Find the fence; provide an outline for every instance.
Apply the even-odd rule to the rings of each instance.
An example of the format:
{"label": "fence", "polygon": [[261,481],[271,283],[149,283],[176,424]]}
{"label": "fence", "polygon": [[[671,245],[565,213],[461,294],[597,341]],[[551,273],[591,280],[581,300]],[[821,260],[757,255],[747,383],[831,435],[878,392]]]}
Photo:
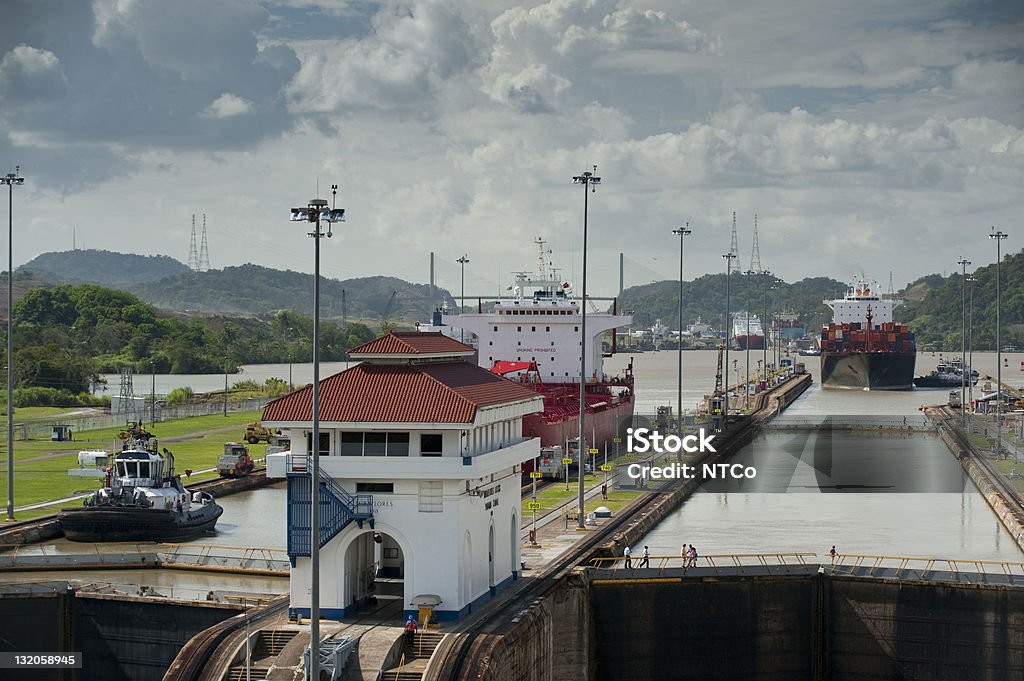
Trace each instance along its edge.
{"label": "fence", "polygon": [[[224,412],[224,402],[201,402],[179,405],[162,405],[158,402],[154,414],[149,408],[137,409],[116,414],[92,415],[62,415],[49,421],[15,424],[15,429],[19,440],[37,439],[50,439],[53,425],[58,422],[71,428],[73,433],[91,430],[123,426],[129,421],[148,422],[152,419],[158,422],[191,417],[220,414]],[[262,410],[272,398],[253,398],[239,401],[228,401],[227,406],[228,413]]]}

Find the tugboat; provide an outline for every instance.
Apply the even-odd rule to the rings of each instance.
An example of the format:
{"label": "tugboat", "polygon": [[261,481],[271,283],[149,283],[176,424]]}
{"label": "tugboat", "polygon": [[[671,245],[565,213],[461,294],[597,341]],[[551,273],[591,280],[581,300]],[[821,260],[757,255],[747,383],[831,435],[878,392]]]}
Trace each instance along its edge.
{"label": "tugboat", "polygon": [[64,509],[57,515],[65,536],[71,541],[149,541],[178,540],[198,535],[213,529],[223,510],[208,492],[189,492],[174,473],[174,457],[165,447],[160,453],[156,439],[128,437],[108,473],[105,487],[85,499],[83,508]]}
{"label": "tugboat", "polygon": [[968,366],[965,371],[970,377],[965,376],[964,367],[959,359],[955,359],[949,362],[940,362],[935,369],[926,376],[915,377],[914,382],[915,387],[938,388],[958,387],[962,385],[976,385],[978,378],[978,372],[973,370]]}

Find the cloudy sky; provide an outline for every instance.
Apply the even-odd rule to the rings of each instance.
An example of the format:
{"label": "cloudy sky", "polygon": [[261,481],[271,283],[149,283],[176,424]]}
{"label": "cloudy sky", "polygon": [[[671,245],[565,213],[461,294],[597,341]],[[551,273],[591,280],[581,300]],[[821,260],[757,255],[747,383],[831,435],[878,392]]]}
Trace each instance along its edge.
{"label": "cloudy sky", "polygon": [[694,234],[686,240],[686,278],[722,270],[735,210],[743,269],[750,266],[753,215],[758,215],[761,265],[791,282],[810,275],[849,279],[860,272],[898,286],[926,273],[954,271],[961,255],[980,265],[995,260],[990,225],[1011,233],[1003,251],[1018,251],[1024,241],[1024,4],[1018,0],[554,0],[520,4],[497,0],[371,1],[325,0],[4,0],[0,14],[0,172],[19,164],[27,185],[15,189],[15,266],[48,251],[82,247],[172,256],[187,263],[192,215],[207,215],[210,267],[253,263],[312,272],[313,247],[302,226],[287,221],[288,210],[337,184],[349,219],[323,247],[322,272],[334,278],[388,274],[425,282],[430,250],[437,254],[439,284],[458,290],[458,257],[467,253],[466,294],[489,293],[507,285],[510,273],[536,264],[535,237],[545,237],[569,280],[580,272],[584,196],[570,178],[596,165],[604,184],[590,198],[588,277],[593,294],[611,293],[618,285],[618,253],[626,252],[626,286],[678,275],[678,243],[670,230],[688,221]]}

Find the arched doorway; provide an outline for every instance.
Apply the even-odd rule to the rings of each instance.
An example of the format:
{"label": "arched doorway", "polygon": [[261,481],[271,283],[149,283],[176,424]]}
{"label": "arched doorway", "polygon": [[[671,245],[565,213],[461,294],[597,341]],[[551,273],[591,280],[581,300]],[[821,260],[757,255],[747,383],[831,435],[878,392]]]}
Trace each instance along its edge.
{"label": "arched doorway", "polygon": [[345,599],[346,613],[360,611],[378,611],[384,615],[393,615],[400,618],[406,601],[405,586],[406,563],[404,553],[397,539],[389,533],[369,530],[354,537],[345,549],[342,591]]}

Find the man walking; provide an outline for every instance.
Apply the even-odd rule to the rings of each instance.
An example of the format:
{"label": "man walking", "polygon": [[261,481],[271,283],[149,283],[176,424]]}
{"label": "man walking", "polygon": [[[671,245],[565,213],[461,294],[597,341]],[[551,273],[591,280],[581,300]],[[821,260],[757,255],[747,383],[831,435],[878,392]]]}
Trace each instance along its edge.
{"label": "man walking", "polygon": [[639,567],[642,568],[649,567],[649,549],[646,544],[643,549],[642,560]]}
{"label": "man walking", "polygon": [[631,550],[628,544],[624,548],[623,554],[625,562],[625,569],[632,569],[631,560]]}

